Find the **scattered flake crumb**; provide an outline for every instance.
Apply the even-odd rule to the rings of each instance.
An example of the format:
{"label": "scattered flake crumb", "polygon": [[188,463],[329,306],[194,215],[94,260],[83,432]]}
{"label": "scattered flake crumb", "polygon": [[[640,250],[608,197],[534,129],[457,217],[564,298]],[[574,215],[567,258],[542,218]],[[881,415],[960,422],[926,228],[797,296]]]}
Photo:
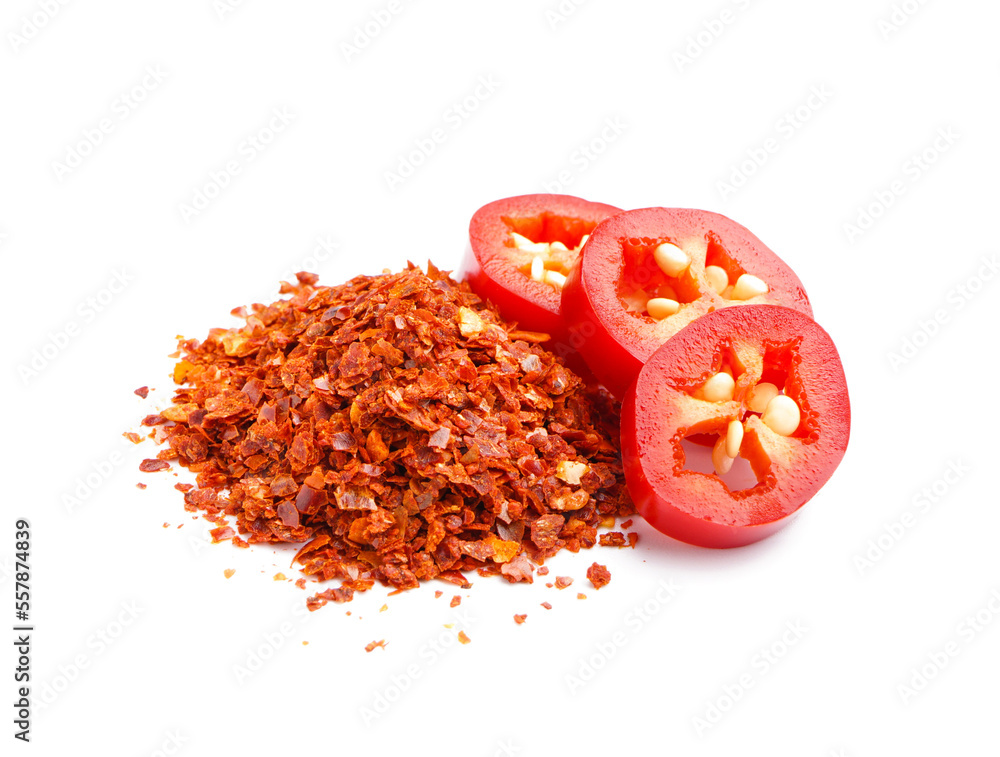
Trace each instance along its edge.
{"label": "scattered flake crumb", "polygon": [[555,584],[551,583],[547,583],[544,585],[548,588],[553,588]]}
{"label": "scattered flake crumb", "polygon": [[146,386],[142,386],[134,390],[134,394],[144,399],[147,398],[150,389]]}
{"label": "scattered flake crumb", "polygon": [[611,575],[606,566],[594,562],[586,573],[587,578],[590,580],[595,589],[599,589],[606,585],[610,582]]}
{"label": "scattered flake crumb", "polygon": [[306,640],[302,641],[302,643],[303,646],[307,646],[309,643],[309,641],[305,641]]}
{"label": "scattered flake crumb", "polygon": [[620,524],[622,529],[628,530],[633,525],[633,521],[631,518],[624,521]]}
{"label": "scattered flake crumb", "polygon": [[625,534],[618,531],[602,534],[599,537],[599,542],[601,546],[616,547],[621,548],[627,545]]}
{"label": "scattered flake crumb", "polygon": [[443,595],[443,591],[437,590],[434,593],[435,598],[439,598]]}
{"label": "scattered flake crumb", "polygon": [[[299,578],[299,579],[295,581],[295,586],[300,589],[305,589],[306,582],[306,578]],[[348,614],[350,614],[349,611]]]}
{"label": "scattered flake crumb", "polygon": [[458,639],[460,643],[464,644],[468,644],[471,640],[464,631],[459,631],[458,635]]}
{"label": "scattered flake crumb", "polygon": [[552,605],[548,602],[542,602],[541,605],[544,608],[550,610],[552,609]]}
{"label": "scattered flake crumb", "polygon": [[631,532],[627,534],[628,538],[629,546],[634,549],[639,540],[639,534],[635,532]]}
{"label": "scattered flake crumb", "polygon": [[454,623],[445,623],[447,624],[443,624],[445,628],[450,629],[454,627]]}
{"label": "scattered flake crumb", "polygon": [[385,640],[373,641],[369,643],[369,644],[365,646],[365,651],[369,653],[375,649],[380,647],[384,649],[386,644]]}
{"label": "scattered flake crumb", "polygon": [[537,571],[538,575],[543,576],[548,574],[550,569],[546,566],[542,566],[537,569]]}
{"label": "scattered flake crumb", "polygon": [[147,488],[147,485],[143,483],[137,483],[136,486],[139,489],[143,490]]}
{"label": "scattered flake crumb", "polygon": [[515,614],[514,619],[515,623],[519,625],[524,623],[528,614]]}
{"label": "scattered flake crumb", "polygon": [[573,583],[573,578],[564,576],[560,576],[556,578],[555,585],[557,589],[563,589],[569,586]]}
{"label": "scattered flake crumb", "polygon": [[282,581],[287,580],[285,574],[278,572],[273,576],[273,580],[276,581]]}
{"label": "scattered flake crumb", "polygon": [[586,599],[587,595],[583,593],[578,593],[577,595],[577,599],[580,600]]}
{"label": "scattered flake crumb", "polygon": [[235,573],[235,569],[226,569],[224,570],[224,574],[227,579],[231,578]]}
{"label": "scattered flake crumb", "polygon": [[169,523],[165,522],[162,525],[163,528],[167,528],[169,527]]}
{"label": "scattered flake crumb", "polygon": [[383,612],[387,611],[388,607],[387,604],[383,604],[379,611],[379,612]]}
{"label": "scattered flake crumb", "polygon": [[454,595],[450,602],[450,607],[454,608],[461,604],[461,597],[458,595]]}
{"label": "scattered flake crumb", "polygon": [[138,434],[134,432],[124,432],[122,436],[134,444],[138,444],[142,442],[142,437]]}

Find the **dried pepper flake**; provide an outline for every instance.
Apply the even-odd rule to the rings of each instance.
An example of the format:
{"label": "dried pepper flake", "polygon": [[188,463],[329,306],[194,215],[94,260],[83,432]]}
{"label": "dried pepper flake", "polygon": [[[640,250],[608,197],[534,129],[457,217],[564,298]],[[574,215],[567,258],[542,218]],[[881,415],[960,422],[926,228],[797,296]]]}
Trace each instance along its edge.
{"label": "dried pepper flake", "polygon": [[606,585],[610,582],[611,575],[606,567],[595,562],[587,570],[586,575],[596,590]]}
{"label": "dried pepper flake", "polygon": [[450,602],[450,607],[454,608],[461,604],[461,596],[455,594]]}
{"label": "dried pepper flake", "polygon": [[140,482],[136,484],[136,487],[143,490],[147,488],[146,484]]}
{"label": "dried pepper flake", "polygon": [[373,641],[365,646],[365,650],[368,654],[377,648],[382,648],[384,649],[386,645],[385,639],[377,641]]}
{"label": "dried pepper flake", "polygon": [[148,397],[149,389],[146,385],[134,390],[134,394],[144,399]]}
{"label": "dried pepper flake", "polygon": [[224,571],[224,575],[226,579],[228,579],[232,577],[235,573],[235,569],[225,569]]}
{"label": "dried pepper flake", "polygon": [[283,573],[279,572],[273,576],[273,580],[276,581],[283,581],[287,580],[286,576]]}
{"label": "dried pepper flake", "polygon": [[555,585],[557,589],[563,589],[569,586],[573,583],[573,579],[569,577],[560,576],[556,578]]}
{"label": "dried pepper flake", "polygon": [[[591,389],[542,345],[542,335],[517,331],[469,289],[429,263],[427,273],[412,265],[402,272],[358,277],[335,287],[318,286],[315,274],[301,273],[281,288],[286,299],[235,310],[246,322],[239,328],[211,329],[202,341],[180,338],[172,407],[143,419],[169,447],[165,455],[197,474],[197,488],[185,493],[185,507],[223,522],[227,515],[248,543],[295,543],[301,546],[294,562],[315,581],[340,581],[340,586],[308,598],[310,611],[332,601],[347,601],[376,582],[400,592],[437,577],[467,590],[469,570],[529,584],[537,565],[564,548],[574,551],[595,545],[597,527],[635,513],[624,485],[617,435],[617,410],[604,391]],[[163,471],[169,465],[161,459],[144,461]]]}
{"label": "dried pepper flake", "polygon": [[125,432],[121,435],[134,444],[138,444],[142,442],[143,438],[138,434],[134,432]]}
{"label": "dried pepper flake", "polygon": [[622,529],[626,530],[630,528],[633,524],[633,520],[631,518],[624,521],[620,524]]}
{"label": "dried pepper flake", "polygon": [[586,594],[582,593],[578,593],[577,595],[577,599],[579,600],[583,600],[587,598]]}
{"label": "dried pepper flake", "polygon": [[599,537],[599,542],[601,546],[608,546],[621,548],[627,546],[626,537],[624,533],[620,532],[611,532],[609,533],[601,534]]}
{"label": "dried pepper flake", "polygon": [[514,621],[519,625],[524,623],[528,614],[514,614]]}
{"label": "dried pepper flake", "polygon": [[169,469],[170,467],[169,463],[165,460],[147,458],[140,463],[139,470],[143,472],[157,472]]}
{"label": "dried pepper flake", "polygon": [[550,603],[546,602],[542,602],[541,605],[544,609],[550,610],[552,609],[552,605]]}
{"label": "dried pepper flake", "polygon": [[457,636],[458,640],[461,644],[468,644],[471,640],[464,631],[459,631]]}

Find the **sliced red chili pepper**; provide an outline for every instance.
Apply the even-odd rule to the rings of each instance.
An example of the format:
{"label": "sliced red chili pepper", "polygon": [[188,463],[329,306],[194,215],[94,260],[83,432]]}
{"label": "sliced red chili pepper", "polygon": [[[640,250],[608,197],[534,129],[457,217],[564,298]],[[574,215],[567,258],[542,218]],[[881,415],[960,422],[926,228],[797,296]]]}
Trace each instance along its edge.
{"label": "sliced red chili pepper", "polygon": [[470,244],[463,266],[465,278],[480,297],[493,302],[507,320],[516,321],[522,329],[550,334],[552,340],[545,345],[567,360],[577,351],[570,343],[569,333],[561,314],[561,288],[578,261],[580,245],[600,222],[620,212],[619,208],[566,195],[534,194],[503,199],[485,205],[474,214],[469,229]]}
{"label": "sliced red chili pepper", "polygon": [[785,263],[746,228],[721,215],[707,211],[684,209],[649,208],[624,212],[605,221],[595,229],[584,248],[581,261],[568,278],[562,294],[562,312],[575,343],[582,344],[580,351],[595,376],[617,397],[622,397],[644,364],[661,344],[703,314],[731,305],[754,304],[786,305],[812,316],[810,304],[799,279]]}
{"label": "sliced red chili pepper", "polygon": [[[755,542],[778,530],[828,480],[846,452],[850,429],[850,405],[844,373],[836,348],[825,331],[804,314],[782,306],[749,306],[716,310],[685,327],[650,358],[624,400],[622,415],[622,451],[629,491],[639,511],[654,528],[681,541],[708,547],[734,547]],[[684,446],[684,439],[703,433],[717,438],[712,454],[713,471],[692,470],[689,459],[702,450]],[[733,463],[744,465],[747,486],[740,488]]]}

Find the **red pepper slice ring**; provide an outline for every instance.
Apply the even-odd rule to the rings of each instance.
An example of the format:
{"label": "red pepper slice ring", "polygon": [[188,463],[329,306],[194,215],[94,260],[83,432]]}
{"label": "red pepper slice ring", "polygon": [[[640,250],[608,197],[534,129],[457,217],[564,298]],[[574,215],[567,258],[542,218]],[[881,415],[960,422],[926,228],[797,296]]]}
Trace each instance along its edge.
{"label": "red pepper slice ring", "polygon": [[[545,345],[566,359],[576,352],[570,345],[569,333],[561,313],[561,277],[567,277],[578,261],[580,243],[602,220],[621,212],[620,208],[567,195],[545,194],[530,194],[498,200],[481,207],[471,219],[469,230],[470,245],[462,267],[464,277],[479,296],[494,303],[506,319],[516,321],[521,329],[549,334],[552,339]],[[539,264],[543,273],[532,278],[533,264],[537,275]],[[522,240],[537,245],[538,249],[529,248]],[[536,279],[548,277],[552,282]]]}
{"label": "red pepper slice ring", "polygon": [[687,209],[648,208],[624,212],[601,223],[593,232],[583,250],[582,259],[563,287],[562,312],[574,340],[585,345],[579,350],[594,374],[616,397],[622,397],[648,359],[664,342],[698,317],[724,307],[748,304],[773,304],[786,306],[813,315],[803,286],[794,272],[746,228],[717,213]]}
{"label": "red pepper slice ring", "polygon": [[[622,452],[629,491],[638,510],[654,528],[680,541],[708,547],[733,547],[755,542],[780,529],[827,481],[845,454],[850,432],[850,405],[845,377],[837,350],[827,333],[806,315],[782,306],[749,306],[716,310],[685,327],[650,358],[625,398],[622,411]],[[700,433],[718,438],[712,460],[718,456],[724,469],[740,457],[748,462],[755,484],[731,488],[725,473],[690,470],[683,440]],[[716,378],[730,370],[733,378]]]}

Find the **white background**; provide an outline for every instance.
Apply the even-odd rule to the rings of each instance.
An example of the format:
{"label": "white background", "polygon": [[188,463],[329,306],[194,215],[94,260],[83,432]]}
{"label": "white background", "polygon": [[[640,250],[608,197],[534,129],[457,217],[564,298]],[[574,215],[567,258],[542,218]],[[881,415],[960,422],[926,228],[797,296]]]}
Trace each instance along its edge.
{"label": "white background", "polygon": [[[14,520],[26,516],[32,523],[34,741],[15,748],[43,755],[260,754],[564,754],[998,754],[996,674],[1000,657],[996,420],[998,57],[995,37],[1000,7],[986,0],[808,3],[785,0],[691,3],[370,2],[224,3],[54,2],[10,0],[0,13],[0,262],[4,287],[2,618],[12,627]],[[272,575],[289,569],[290,552],[203,545],[208,524],[185,513],[171,474],[140,474],[136,465],[156,449],[125,444],[120,434],[169,398],[174,336],[202,337],[237,305],[271,297],[288,272],[311,267],[329,284],[413,261],[458,267],[471,214],[491,199],[549,189],[629,208],[661,205],[715,209],[747,225],[797,271],[841,353],[850,385],[854,424],[850,449],[835,476],[789,528],[756,546],[721,552],[686,547],[642,528],[639,549],[559,555],[550,573],[577,579],[566,591],[477,578],[468,592],[437,584],[385,600],[385,589],[306,615],[305,593]],[[3,642],[3,754],[13,754],[14,657]],[[278,109],[291,120],[263,150],[247,146]],[[611,585],[596,593],[583,576],[594,559],[610,566]],[[210,177],[233,159],[240,172],[215,193]],[[197,215],[183,211],[201,189],[214,197]],[[158,389],[146,402],[131,393],[144,383]],[[464,596],[459,616],[447,606],[454,593]],[[367,655],[363,645],[380,638],[389,644]],[[453,644],[460,627],[473,643]]]}

